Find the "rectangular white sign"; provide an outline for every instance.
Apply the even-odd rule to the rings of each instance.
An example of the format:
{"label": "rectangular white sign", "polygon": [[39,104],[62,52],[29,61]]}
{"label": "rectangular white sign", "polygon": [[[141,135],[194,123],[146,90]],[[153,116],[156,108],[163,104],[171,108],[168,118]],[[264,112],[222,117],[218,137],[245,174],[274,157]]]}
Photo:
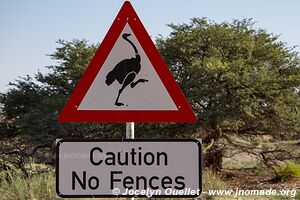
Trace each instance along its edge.
{"label": "rectangular white sign", "polygon": [[180,197],[193,198],[197,197],[202,193],[201,154],[201,142],[198,140],[189,139],[187,140],[124,140],[120,141],[114,140],[61,140],[57,143],[56,162],[56,189],[57,195],[64,198],[79,197],[130,197],[134,196],[143,197]]}

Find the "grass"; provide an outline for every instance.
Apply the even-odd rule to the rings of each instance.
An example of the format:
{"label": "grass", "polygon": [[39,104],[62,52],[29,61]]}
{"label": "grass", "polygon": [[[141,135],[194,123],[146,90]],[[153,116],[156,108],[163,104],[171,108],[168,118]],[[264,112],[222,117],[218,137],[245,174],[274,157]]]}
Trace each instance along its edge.
{"label": "grass", "polygon": [[203,177],[203,183],[204,191],[210,190],[227,189],[229,188],[229,186],[226,182],[222,180],[218,174],[213,173],[209,170],[204,170]]}
{"label": "grass", "polygon": [[[37,174],[36,174],[29,178],[25,178],[20,175],[20,173],[12,172],[6,172],[8,173],[0,172],[0,200],[56,200],[55,189],[55,176],[53,171]],[[223,181],[218,174],[215,174],[208,170],[204,170],[203,175],[203,181],[204,191],[220,189],[229,189],[229,184]],[[220,200],[228,200],[233,199],[248,200],[252,199],[265,200],[277,200],[276,197],[269,197],[257,196],[253,197],[247,196],[239,196],[237,199],[232,196],[213,196],[203,195],[202,199],[213,200],[211,199]],[[293,199],[300,200],[299,194]],[[114,198],[107,199],[100,199],[103,200],[114,200]],[[143,198],[134,198],[137,200],[141,200]],[[118,200],[125,200],[123,197],[123,199],[119,198]],[[178,200],[184,200],[183,198],[181,199],[175,199]],[[78,200],[84,200],[82,199],[75,199]],[[171,200],[170,198],[165,200]]]}
{"label": "grass", "polygon": [[[4,172],[0,173],[0,200],[52,200],[56,199],[55,192],[55,176],[53,172],[48,172],[44,173],[36,174],[29,178],[22,177],[20,173],[10,171],[5,173]],[[217,175],[209,171],[204,171],[203,181],[204,185],[204,190],[213,189],[223,189],[227,188],[227,184]]]}
{"label": "grass", "polygon": [[2,173],[1,175],[0,190],[1,196],[0,194],[0,199],[7,200],[21,200],[25,199],[40,200],[40,199],[47,200],[55,199],[54,196],[55,192],[54,190],[55,186],[54,175],[52,172],[35,175],[30,178],[26,179],[22,177],[19,173],[7,172],[6,174]]}
{"label": "grass", "polygon": [[291,178],[300,178],[300,165],[296,164],[292,162],[288,162],[278,167],[275,167],[276,178],[283,182]]}

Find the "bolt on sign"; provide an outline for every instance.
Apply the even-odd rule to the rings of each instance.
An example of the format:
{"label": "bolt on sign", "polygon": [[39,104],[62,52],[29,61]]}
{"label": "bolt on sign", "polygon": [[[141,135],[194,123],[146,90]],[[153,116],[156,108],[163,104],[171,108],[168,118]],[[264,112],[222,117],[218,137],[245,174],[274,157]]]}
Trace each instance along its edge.
{"label": "bolt on sign", "polygon": [[134,196],[141,197],[168,197],[194,198],[199,196],[202,192],[201,167],[201,141],[191,139],[189,140],[126,140],[118,141],[114,140],[110,141],[104,140],[61,140],[57,142],[56,185],[56,190],[58,195],[63,198],[80,197],[130,197]]}

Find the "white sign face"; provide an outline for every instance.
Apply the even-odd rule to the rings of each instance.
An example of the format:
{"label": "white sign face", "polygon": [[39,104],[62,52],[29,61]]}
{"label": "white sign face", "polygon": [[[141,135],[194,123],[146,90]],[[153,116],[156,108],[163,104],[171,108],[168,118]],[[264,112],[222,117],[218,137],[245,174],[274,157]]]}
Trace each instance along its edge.
{"label": "white sign face", "polygon": [[199,196],[202,192],[201,167],[201,143],[197,140],[129,140],[117,141],[85,140],[81,141],[77,140],[61,140],[57,143],[56,168],[56,189],[57,195],[64,198],[73,197],[128,197],[132,196],[149,197],[167,197],[194,198]]}
{"label": "white sign face", "polygon": [[86,94],[80,104],[77,110],[149,110],[179,110],[176,106],[164,85],[155,70],[139,42],[128,24],[126,24],[115,44]]}

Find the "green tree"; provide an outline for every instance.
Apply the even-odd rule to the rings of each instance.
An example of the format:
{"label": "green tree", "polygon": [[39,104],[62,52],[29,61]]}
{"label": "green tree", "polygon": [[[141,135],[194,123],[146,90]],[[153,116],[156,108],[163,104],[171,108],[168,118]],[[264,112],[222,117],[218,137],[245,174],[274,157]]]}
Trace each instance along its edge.
{"label": "green tree", "polygon": [[[27,158],[38,154],[38,150],[45,149],[49,149],[45,152],[53,151],[55,139],[68,137],[79,138],[108,138],[121,137],[123,126],[119,124],[80,123],[60,124],[58,121],[58,115],[86,68],[94,54],[98,45],[89,44],[84,40],[74,40],[70,42],[59,40],[58,42],[59,46],[54,53],[50,57],[57,62],[57,65],[47,66],[49,70],[48,74],[37,73],[34,77],[28,76],[17,80],[13,83],[10,83],[11,87],[8,92],[0,94],[0,102],[2,114],[0,129],[1,138],[14,137],[14,144],[9,145],[12,148],[2,148],[3,152],[0,155],[0,165],[7,162],[22,168]],[[42,151],[39,156],[42,162],[54,163],[54,157],[48,154]]]}
{"label": "green tree", "polygon": [[[193,18],[189,24],[170,25],[172,31],[167,38],[159,37],[157,41],[157,46],[178,83],[188,99],[198,117],[197,124],[183,124],[161,123],[152,124],[140,123],[136,125],[138,137],[153,138],[163,137],[168,138],[197,137],[203,139],[207,149],[229,144],[247,151],[244,145],[238,144],[234,138],[238,137],[249,140],[258,135],[269,135],[276,139],[282,139],[294,136],[299,136],[300,126],[300,116],[299,112],[300,100],[300,62],[298,54],[284,43],[279,41],[278,37],[263,30],[254,28],[251,20],[239,20],[219,24],[203,19]],[[51,57],[58,65],[48,66],[49,72],[46,74],[38,73],[33,77],[28,76],[11,84],[12,88],[7,92],[0,95],[0,102],[3,119],[0,125],[1,129],[0,133],[25,139],[30,145],[39,144],[51,146],[56,138],[70,137],[109,138],[121,138],[124,131],[124,124],[75,123],[61,124],[57,121],[58,114],[73,90],[82,75],[99,45],[89,44],[84,40],[74,40],[70,42],[58,40],[59,46]]]}
{"label": "green tree", "polygon": [[299,136],[300,126],[300,62],[298,53],[284,43],[278,40],[278,36],[268,33],[264,30],[254,28],[254,23],[250,20],[236,20],[231,23],[225,22],[218,24],[205,19],[193,18],[189,24],[169,25],[172,31],[168,37],[158,37],[157,46],[181,88],[185,93],[198,117],[198,121],[194,127],[194,135],[203,138],[208,148],[221,143],[225,145],[229,143],[246,150],[244,145],[238,145],[231,136],[236,136],[248,140],[259,135],[268,135],[278,139],[288,138],[292,136]]}
{"label": "green tree", "polygon": [[55,60],[59,65],[46,66],[51,71],[45,75],[39,72],[35,77],[38,82],[42,83],[42,87],[50,94],[61,95],[67,96],[71,93],[83,74],[87,66],[95,53],[97,49],[98,45],[92,44],[88,44],[87,40],[74,40],[69,42],[62,40],[58,40],[58,44],[62,47],[57,48],[55,53],[50,55],[51,59]]}

